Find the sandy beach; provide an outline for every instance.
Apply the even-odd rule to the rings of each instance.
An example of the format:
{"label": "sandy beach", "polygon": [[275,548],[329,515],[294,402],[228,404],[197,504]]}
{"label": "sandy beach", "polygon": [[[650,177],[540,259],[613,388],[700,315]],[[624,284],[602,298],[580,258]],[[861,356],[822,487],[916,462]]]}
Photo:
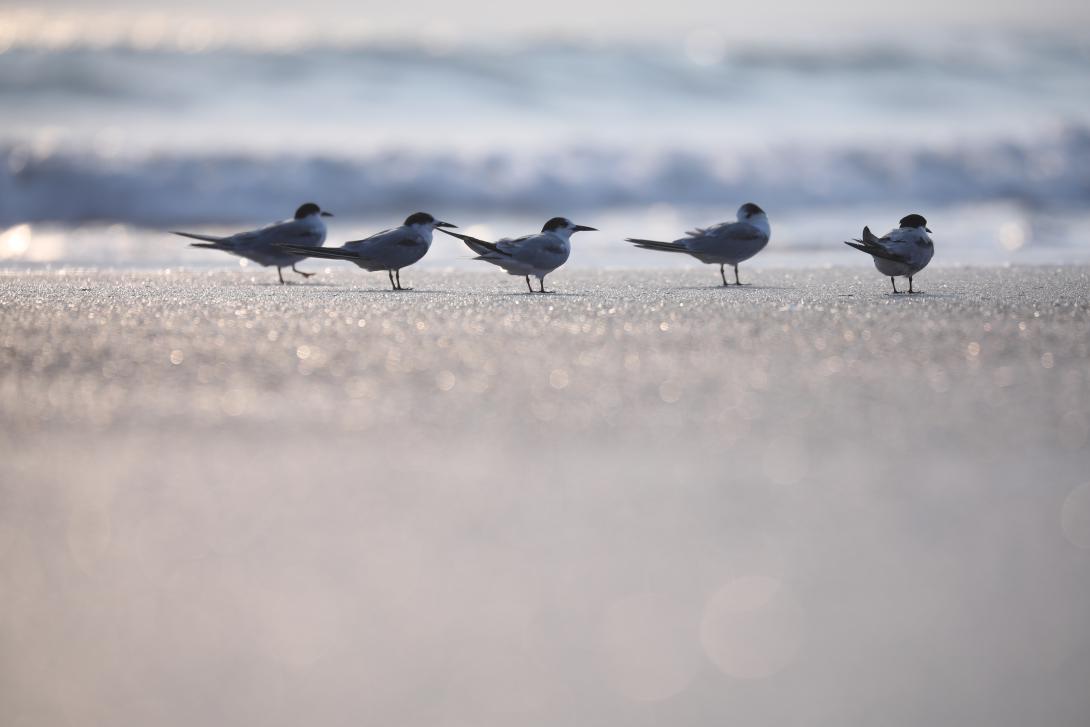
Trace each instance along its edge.
{"label": "sandy beach", "polygon": [[0,271],[0,700],[13,725],[376,724],[558,724],[1083,725],[1090,704],[1090,267],[930,268],[916,279],[922,295],[889,296],[889,282],[867,268],[742,270],[749,287],[721,289],[715,269],[564,271],[547,278],[554,295],[527,295],[522,280],[489,272],[405,271],[409,293],[387,291],[384,276],[337,268],[306,283],[279,287],[270,271]]}

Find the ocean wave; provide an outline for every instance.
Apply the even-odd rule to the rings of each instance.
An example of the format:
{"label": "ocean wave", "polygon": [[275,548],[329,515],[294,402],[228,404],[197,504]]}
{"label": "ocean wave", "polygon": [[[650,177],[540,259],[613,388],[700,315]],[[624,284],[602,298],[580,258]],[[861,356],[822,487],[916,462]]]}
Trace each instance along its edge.
{"label": "ocean wave", "polygon": [[0,147],[0,223],[114,221],[153,226],[194,222],[235,222],[278,218],[306,199],[342,213],[369,215],[384,211],[417,209],[506,210],[540,215],[662,203],[681,205],[735,204],[748,199],[777,210],[853,204],[942,205],[1001,200],[1041,209],[1085,206],[1090,200],[1090,128],[1074,127],[1032,142],[998,141],[952,147],[899,148],[784,146],[760,153],[698,154],[688,150],[649,151],[575,146],[546,154],[494,153],[479,155],[392,151],[345,159],[319,155],[283,156],[202,154],[108,157],[62,150],[40,157],[19,146]]}
{"label": "ocean wave", "polygon": [[[331,79],[348,86],[381,84],[386,75],[398,82],[435,76],[439,81],[492,84],[499,89],[568,92],[576,88],[600,86],[623,94],[628,87],[643,93],[653,88],[673,96],[757,80],[775,87],[778,80],[850,79],[857,83],[897,75],[931,86],[984,79],[996,87],[1037,87],[1060,80],[1074,89],[1085,89],[1085,76],[1090,70],[1090,49],[1082,38],[1063,35],[984,34],[925,42],[852,40],[832,46],[716,43],[712,52],[693,53],[681,37],[652,43],[578,41],[570,38],[445,45],[426,38],[370,38],[345,44],[313,43],[271,47],[238,45],[246,36],[223,36],[223,42],[198,51],[171,44],[142,47],[124,35],[109,43],[81,44],[79,35],[60,47],[34,43],[34,36],[10,39],[12,46],[0,52],[0,99],[63,94],[110,99],[160,98],[169,87],[173,98],[204,99],[234,87],[250,92],[258,88],[281,88]],[[215,77],[215,85],[200,82]]]}

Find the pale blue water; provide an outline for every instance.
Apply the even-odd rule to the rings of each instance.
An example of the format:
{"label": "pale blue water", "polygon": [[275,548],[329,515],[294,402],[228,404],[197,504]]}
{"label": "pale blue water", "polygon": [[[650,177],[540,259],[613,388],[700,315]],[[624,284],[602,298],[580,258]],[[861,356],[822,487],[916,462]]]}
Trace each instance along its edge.
{"label": "pale blue water", "polygon": [[[626,234],[671,236],[691,226],[731,218],[740,202],[756,201],[770,212],[777,252],[840,260],[829,248],[866,224],[885,229],[910,210],[925,213],[953,261],[1085,259],[1090,253],[1090,45],[1078,38],[983,34],[916,45],[855,40],[823,47],[729,47],[721,59],[702,65],[686,55],[683,44],[599,44],[553,41],[448,47],[439,52],[401,41],[274,52],[222,47],[195,53],[138,49],[122,43],[100,47],[12,47],[0,54],[0,225],[9,231],[0,244],[0,260],[107,264],[199,262],[156,231],[176,226],[227,229],[286,217],[302,201],[314,200],[339,214],[330,241],[363,234],[421,209],[496,233],[525,232],[558,213],[604,228],[603,235],[588,239],[584,264],[659,263],[662,256],[616,257],[610,246]],[[11,242],[11,227],[31,224],[30,238]]]}

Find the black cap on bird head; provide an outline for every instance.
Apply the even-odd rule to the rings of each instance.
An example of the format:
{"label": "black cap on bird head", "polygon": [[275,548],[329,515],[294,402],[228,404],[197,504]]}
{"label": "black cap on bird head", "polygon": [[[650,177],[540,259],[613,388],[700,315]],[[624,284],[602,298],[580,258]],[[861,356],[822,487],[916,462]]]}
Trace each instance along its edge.
{"label": "black cap on bird head", "polygon": [[295,213],[294,219],[299,220],[315,214],[326,217],[333,217],[332,213],[321,210],[317,204],[309,202],[300,206]]}
{"label": "black cap on bird head", "polygon": [[923,216],[918,214],[910,214],[900,219],[899,226],[902,228],[926,228],[927,222]]}
{"label": "black cap on bird head", "polygon": [[411,214],[405,221],[403,225],[407,226],[423,224],[429,224],[435,222],[435,219],[432,215],[425,212],[419,212]]}
{"label": "black cap on bird head", "polygon": [[747,218],[759,214],[764,214],[764,210],[757,205],[756,204],[747,202],[740,207],[739,214]]}
{"label": "black cap on bird head", "polygon": [[554,217],[546,222],[542,228],[542,232],[552,231],[568,227],[572,224],[567,218],[561,217]]}

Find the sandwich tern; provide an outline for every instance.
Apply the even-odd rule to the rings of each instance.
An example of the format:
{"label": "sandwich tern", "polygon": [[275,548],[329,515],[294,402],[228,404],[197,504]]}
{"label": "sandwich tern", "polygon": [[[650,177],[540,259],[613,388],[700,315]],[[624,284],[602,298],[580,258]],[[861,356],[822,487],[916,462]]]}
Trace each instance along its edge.
{"label": "sandwich tern", "polygon": [[727,222],[704,228],[697,228],[687,232],[685,237],[669,242],[630,238],[625,240],[647,249],[686,253],[705,263],[719,264],[723,286],[729,285],[723,267],[728,264],[733,266],[736,285],[742,285],[739,279],[738,265],[761,251],[768,243],[770,236],[770,225],[766,214],[757,204],[745,203],[738,209],[736,222]]}
{"label": "sandwich tern", "polygon": [[327,231],[322,217],[333,217],[331,213],[321,210],[317,204],[305,203],[298,208],[293,219],[275,223],[260,229],[242,232],[227,236],[219,236],[177,231],[172,233],[203,242],[190,244],[194,247],[221,250],[253,261],[263,266],[276,266],[281,284],[285,283],[282,274],[282,268],[289,265],[295,273],[307,278],[315,274],[299,271],[294,265],[305,256],[285,251],[280,245],[291,244],[303,248],[319,247],[324,242]]}
{"label": "sandwich tern", "polygon": [[453,228],[457,225],[436,220],[432,215],[418,211],[407,218],[402,226],[376,233],[364,239],[346,242],[343,246],[336,248],[315,248],[286,243],[282,248],[304,257],[347,260],[368,271],[386,270],[393,290],[411,290],[400,285],[400,270],[417,262],[429,251],[435,228]]}
{"label": "sandwich tern", "polygon": [[880,238],[875,236],[868,227],[864,227],[861,239],[844,242],[848,245],[871,255],[878,271],[890,277],[894,294],[898,293],[895,282],[895,276],[907,277],[909,282],[909,295],[920,291],[913,291],[913,276],[929,264],[934,252],[933,242],[930,237],[926,219],[918,214],[909,214],[901,219],[898,228],[892,230]]}
{"label": "sandwich tern", "polygon": [[486,261],[502,268],[511,275],[524,276],[530,293],[535,292],[530,281],[530,275],[539,278],[539,293],[549,292],[544,289],[544,277],[565,263],[570,255],[570,238],[573,233],[581,231],[597,231],[596,228],[575,224],[563,217],[554,217],[545,223],[540,233],[514,238],[504,238],[493,243],[462,234],[442,230],[447,234],[463,240],[470,249],[478,255],[475,259]]}

